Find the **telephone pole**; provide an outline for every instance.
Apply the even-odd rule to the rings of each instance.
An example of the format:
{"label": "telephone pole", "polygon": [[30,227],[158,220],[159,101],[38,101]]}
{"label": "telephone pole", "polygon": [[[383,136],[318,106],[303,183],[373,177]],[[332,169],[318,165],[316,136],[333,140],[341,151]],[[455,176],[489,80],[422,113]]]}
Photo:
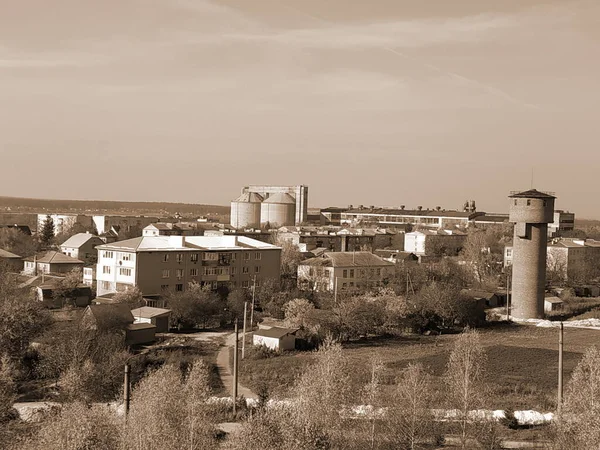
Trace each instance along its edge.
{"label": "telephone pole", "polygon": [[558,386],[557,411],[557,415],[560,419],[562,407],[563,399],[563,334],[564,328],[563,323],[561,320],[559,331],[559,350],[558,373]]}
{"label": "telephone pole", "polygon": [[510,322],[510,277],[508,273],[507,274],[507,282],[506,280],[507,286],[506,291],[507,295],[506,300],[506,320]]}
{"label": "telephone pole", "polygon": [[247,306],[248,302],[246,300],[244,303],[244,314],[243,325],[242,352],[242,359],[246,358],[245,357],[245,353],[246,333],[246,328],[247,310]]}
{"label": "telephone pole", "polygon": [[252,295],[252,299],[250,315],[250,329],[252,332],[253,328],[253,316],[255,305],[255,300],[256,280],[256,276],[255,274],[253,280]]}
{"label": "telephone pole", "polygon": [[124,409],[125,417],[127,418],[129,412],[130,404],[130,365],[126,364],[124,368]]}
{"label": "telephone pole", "polygon": [[236,405],[238,394],[238,343],[239,339],[238,334],[238,320],[236,316],[235,325],[235,341],[234,345],[233,368],[233,414],[235,415],[237,411],[237,403]]}

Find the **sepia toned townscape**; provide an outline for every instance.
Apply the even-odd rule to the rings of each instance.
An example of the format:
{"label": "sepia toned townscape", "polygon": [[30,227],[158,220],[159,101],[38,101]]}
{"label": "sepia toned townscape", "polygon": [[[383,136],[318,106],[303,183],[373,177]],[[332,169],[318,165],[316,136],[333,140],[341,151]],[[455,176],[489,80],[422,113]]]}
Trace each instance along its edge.
{"label": "sepia toned townscape", "polygon": [[0,287],[0,450],[269,450],[600,449],[600,216],[595,175],[600,165],[596,126],[600,86],[600,3],[590,0],[451,1],[257,0],[180,0],[83,2],[68,0],[49,2],[0,0]]}

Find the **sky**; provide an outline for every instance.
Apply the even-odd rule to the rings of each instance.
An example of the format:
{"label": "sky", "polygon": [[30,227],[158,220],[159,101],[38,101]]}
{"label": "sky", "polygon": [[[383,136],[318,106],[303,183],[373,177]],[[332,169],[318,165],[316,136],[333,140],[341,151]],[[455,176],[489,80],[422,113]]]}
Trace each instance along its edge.
{"label": "sky", "polygon": [[579,217],[600,219],[599,185],[600,167],[600,2],[596,0],[139,0],[0,0],[0,196],[228,204],[248,184],[308,184],[310,207],[358,205],[460,208],[466,199],[474,199],[480,211],[507,212],[509,191],[534,188],[557,193],[557,208],[572,210]]}

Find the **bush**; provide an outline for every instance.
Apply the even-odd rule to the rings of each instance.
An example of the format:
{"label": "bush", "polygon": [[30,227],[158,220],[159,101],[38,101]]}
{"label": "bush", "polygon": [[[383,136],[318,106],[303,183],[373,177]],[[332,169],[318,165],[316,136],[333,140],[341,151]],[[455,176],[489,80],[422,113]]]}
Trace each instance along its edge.
{"label": "bush", "polygon": [[257,360],[264,359],[272,358],[280,355],[280,353],[272,349],[271,349],[264,345],[255,346],[253,345],[245,350],[245,359]]}

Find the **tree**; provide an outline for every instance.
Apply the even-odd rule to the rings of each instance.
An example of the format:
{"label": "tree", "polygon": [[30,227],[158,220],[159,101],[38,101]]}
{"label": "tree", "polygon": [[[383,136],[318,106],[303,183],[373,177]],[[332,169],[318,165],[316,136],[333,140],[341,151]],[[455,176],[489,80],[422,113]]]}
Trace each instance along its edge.
{"label": "tree", "polygon": [[396,388],[393,394],[393,406],[389,408],[386,423],[386,434],[390,442],[399,447],[412,450],[424,447],[437,434],[436,425],[432,412],[432,382],[431,377],[420,364],[410,364],[397,379]]}
{"label": "tree", "polygon": [[492,228],[482,229],[471,228],[469,231],[461,253],[464,259],[470,264],[477,283],[495,282],[502,266],[502,255],[503,247],[500,243],[500,238],[499,231]]}
{"label": "tree", "polygon": [[47,215],[43,223],[42,228],[40,232],[40,240],[43,246],[47,248],[53,243],[55,236],[55,227],[54,222],[51,216]]}
{"label": "tree", "polygon": [[2,228],[0,231],[0,248],[8,251],[23,257],[31,256],[40,250],[38,241],[32,236],[24,233],[17,229],[11,228]]}
{"label": "tree", "polygon": [[170,294],[167,300],[168,307],[171,309],[171,318],[172,326],[180,328],[192,328],[200,324],[205,328],[214,320],[222,318],[224,311],[224,305],[220,301],[218,295],[214,293],[208,285],[203,287],[195,282],[188,284],[188,290],[181,292],[174,292]]}
{"label": "tree", "polygon": [[128,305],[130,309],[138,308],[144,306],[145,304],[141,290],[136,286],[135,287],[118,292],[113,296],[113,301],[117,303],[124,303]]}
{"label": "tree", "polygon": [[554,426],[552,444],[552,448],[559,450],[565,450],[573,448],[586,449],[596,449],[600,447],[600,350],[596,347],[590,347],[585,352],[582,359],[576,367],[566,390],[562,414]]}
{"label": "tree", "polygon": [[232,322],[236,317],[242,317],[244,313],[244,305],[247,301],[247,313],[250,313],[251,303],[250,293],[245,289],[237,289],[230,292],[227,298],[227,307],[231,315]]}
{"label": "tree", "polygon": [[281,255],[281,273],[282,289],[292,289],[296,287],[297,283],[298,264],[303,260],[302,255],[297,246],[289,240],[279,240],[278,245],[282,248]]}
{"label": "tree", "polygon": [[13,378],[14,368],[9,356],[4,355],[0,360],[0,424],[4,422],[11,417],[11,412],[13,408],[13,404],[16,397],[16,390]]}
{"label": "tree", "polygon": [[53,298],[59,301],[63,307],[65,305],[75,306],[73,303],[74,297],[73,292],[82,282],[82,268],[74,268],[66,274],[64,278],[60,279],[53,290]]}
{"label": "tree", "polygon": [[284,305],[285,325],[291,328],[298,328],[306,326],[306,319],[315,308],[313,304],[306,299],[298,298],[288,302]]}
{"label": "tree", "polygon": [[457,421],[459,426],[460,440],[462,449],[468,448],[468,440],[477,436],[472,419],[468,412],[481,407],[484,397],[484,387],[483,380],[486,358],[485,352],[480,342],[480,337],[478,331],[468,329],[457,337],[450,355],[444,379],[447,391],[447,399],[449,407],[458,411]]}

